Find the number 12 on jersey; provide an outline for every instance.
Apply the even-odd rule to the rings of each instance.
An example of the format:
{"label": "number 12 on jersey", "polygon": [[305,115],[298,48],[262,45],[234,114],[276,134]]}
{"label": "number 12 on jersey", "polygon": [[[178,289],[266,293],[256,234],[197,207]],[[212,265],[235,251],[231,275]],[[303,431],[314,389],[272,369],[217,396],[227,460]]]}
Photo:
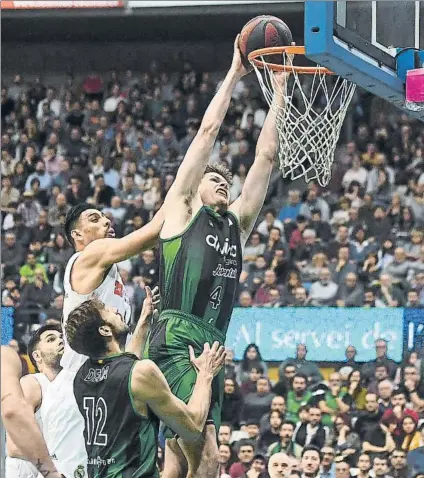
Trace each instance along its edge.
{"label": "number 12 on jersey", "polygon": [[218,308],[221,303],[222,299],[221,301],[222,285],[218,286],[211,292],[209,299],[209,301],[212,305],[212,307],[215,311]]}
{"label": "number 12 on jersey", "polygon": [[100,396],[96,402],[95,397],[84,397],[83,404],[85,415],[85,422],[87,438],[87,445],[106,446],[108,441],[108,435],[104,431],[107,418],[107,405],[104,399]]}

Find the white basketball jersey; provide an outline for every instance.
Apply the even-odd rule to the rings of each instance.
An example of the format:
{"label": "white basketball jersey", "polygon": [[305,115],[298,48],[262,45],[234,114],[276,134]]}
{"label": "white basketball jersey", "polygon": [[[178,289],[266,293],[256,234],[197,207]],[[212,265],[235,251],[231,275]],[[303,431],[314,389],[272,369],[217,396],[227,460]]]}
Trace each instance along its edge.
{"label": "white basketball jersey", "polygon": [[[131,306],[128,298],[126,294],[125,287],[123,283],[116,264],[112,265],[100,286],[89,294],[79,294],[72,289],[70,280],[71,272],[74,263],[80,254],[80,251],[71,257],[67,265],[64,276],[64,287],[65,295],[63,313],[63,326],[65,325],[70,312],[83,302],[91,298],[95,297],[101,301],[107,306],[116,308],[129,326],[131,317]],[[76,373],[87,358],[86,356],[79,354],[71,349],[66,340],[66,335],[64,332],[65,347],[63,356],[61,360],[62,367]]]}
{"label": "white basketball jersey", "polygon": [[65,477],[86,476],[87,457],[83,433],[84,431],[84,423],[83,418],[79,411],[75,398],[73,390],[74,373],[63,369],[49,385],[45,394],[42,400],[42,406],[40,409],[41,420],[43,424],[43,434],[49,453],[58,469]]}

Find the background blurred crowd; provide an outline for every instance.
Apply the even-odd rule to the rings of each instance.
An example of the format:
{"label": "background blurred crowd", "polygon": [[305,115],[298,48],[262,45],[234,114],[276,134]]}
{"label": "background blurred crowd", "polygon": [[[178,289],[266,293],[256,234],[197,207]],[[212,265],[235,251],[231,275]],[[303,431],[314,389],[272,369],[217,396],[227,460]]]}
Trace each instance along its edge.
{"label": "background blurred crowd", "polygon": [[[224,402],[222,417],[223,421],[219,431],[220,476],[256,478],[270,476],[345,478],[356,476],[363,478],[390,477],[397,478],[422,477],[424,473],[424,362],[418,352],[412,352],[400,366],[388,357],[387,341],[378,338],[375,343],[375,360],[361,364],[356,361],[356,347],[347,346],[346,359],[324,380],[318,365],[307,359],[307,347],[301,343],[297,347],[295,357],[286,360],[279,366],[277,383],[271,384],[267,375],[267,368],[255,343],[247,345],[242,362],[235,364],[230,350],[227,357]],[[269,475],[265,474],[268,462]]]}
{"label": "background blurred crowd", "polygon": [[[145,225],[161,205],[218,84],[220,75],[198,72],[186,61],[180,71],[162,72],[154,64],[148,73],[111,72],[106,78],[93,74],[80,81],[70,77],[58,88],[39,81],[27,82],[19,74],[1,90],[2,257],[1,261],[2,305],[15,307],[15,338],[11,345],[22,350],[31,330],[46,320],[59,320],[62,312],[64,267],[73,252],[64,236],[63,225],[68,208],[85,200],[102,209],[110,218],[119,238]],[[285,182],[277,170],[273,173],[264,209],[244,251],[238,305],[242,307],[323,306],[348,307],[424,307],[424,126],[399,113],[382,113],[367,93],[357,92],[351,111],[355,131],[354,140],[338,146],[332,182],[324,191],[315,184]],[[266,476],[266,463],[269,459],[270,476],[345,478],[350,476],[406,478],[424,473],[424,434],[420,419],[424,417],[424,365],[419,353],[414,353],[399,366],[387,357],[387,343],[376,341],[376,360],[362,365],[355,361],[355,347],[346,348],[346,361],[325,381],[317,365],[307,360],[306,346],[298,345],[296,357],[280,364],[278,383],[271,384],[257,346],[248,346],[243,360],[236,364],[228,353],[222,425],[219,432],[220,476],[256,478]],[[233,172],[232,199],[238,197],[255,155],[255,144],[267,112],[259,91],[247,81],[238,84],[210,161],[224,163]],[[158,283],[157,252],[150,250],[118,265],[137,318],[144,299],[144,286]]]}
{"label": "background blurred crowd", "polygon": [[[37,80],[28,83],[18,74],[1,91],[2,254],[1,271],[3,289],[2,305],[16,307],[17,335],[28,329],[24,326],[60,316],[63,299],[63,271],[72,251],[63,234],[63,224],[67,209],[84,200],[102,209],[111,219],[119,237],[145,225],[160,206],[217,87],[220,75],[197,72],[189,62],[183,62],[180,71],[161,72],[155,62],[148,73],[111,72],[106,78],[93,74],[79,81],[70,77],[57,89]],[[306,187],[302,181],[297,185],[283,180],[277,168],[272,177],[264,209],[244,251],[244,265],[240,283],[239,306],[244,307],[317,306],[422,307],[424,303],[424,158],[424,126],[399,113],[384,113],[369,95],[358,91],[350,113],[356,132],[353,140],[338,147],[332,181],[325,191],[311,183]],[[233,172],[232,199],[238,196],[255,155],[255,144],[266,114],[260,91],[248,81],[240,81],[234,91],[233,100],[210,160],[226,164]],[[147,251],[119,266],[137,316],[144,297],[144,284],[154,285],[159,278],[156,251]]]}

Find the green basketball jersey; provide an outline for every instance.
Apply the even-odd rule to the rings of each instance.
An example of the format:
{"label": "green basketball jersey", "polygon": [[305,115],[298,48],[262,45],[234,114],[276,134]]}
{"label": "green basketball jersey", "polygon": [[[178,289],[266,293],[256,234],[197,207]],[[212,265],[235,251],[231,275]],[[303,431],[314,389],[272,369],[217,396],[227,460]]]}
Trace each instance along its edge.
{"label": "green basketball jersey", "polygon": [[209,207],[203,206],[183,233],[172,238],[160,241],[160,289],[162,301],[162,312],[169,310],[177,310],[200,318],[224,334],[227,330],[237,293],[242,264],[242,258],[240,238],[240,230],[237,218],[231,213],[218,214]]}
{"label": "green basketball jersey", "polygon": [[159,478],[156,466],[159,420],[149,411],[149,417],[141,416],[134,408],[130,385],[132,370],[137,361],[137,357],[131,354],[121,354],[100,360],[88,359],[77,373],[74,382],[74,393],[80,412],[84,418],[85,423],[84,436],[88,458],[88,478]]}

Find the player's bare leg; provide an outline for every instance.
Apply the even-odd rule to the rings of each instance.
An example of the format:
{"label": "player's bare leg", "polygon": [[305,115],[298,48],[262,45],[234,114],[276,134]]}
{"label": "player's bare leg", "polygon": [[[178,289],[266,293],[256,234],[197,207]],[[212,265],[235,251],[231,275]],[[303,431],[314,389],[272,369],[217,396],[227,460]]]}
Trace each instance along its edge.
{"label": "player's bare leg", "polygon": [[164,467],[163,473],[161,478],[186,478],[188,471],[188,466],[187,461],[176,439],[172,439],[166,440],[165,456]]}
{"label": "player's bare leg", "polygon": [[218,450],[216,434],[216,429],[214,425],[210,424],[205,426],[205,429],[203,433],[203,439],[195,443],[188,443],[178,438],[178,443],[180,446],[188,463],[188,471],[187,478],[216,478],[218,469]]}

